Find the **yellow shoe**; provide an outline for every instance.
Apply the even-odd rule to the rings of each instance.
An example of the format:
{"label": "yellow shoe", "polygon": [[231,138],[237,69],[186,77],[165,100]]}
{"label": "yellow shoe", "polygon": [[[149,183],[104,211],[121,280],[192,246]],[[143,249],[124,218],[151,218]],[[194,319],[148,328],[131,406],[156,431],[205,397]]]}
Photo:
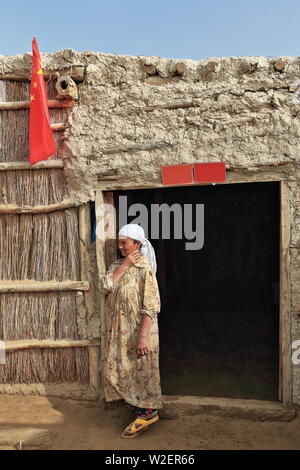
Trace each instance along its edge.
{"label": "yellow shoe", "polygon": [[157,413],[153,418],[149,419],[145,419],[139,418],[136,419],[125,428],[121,435],[122,438],[129,439],[137,437],[140,434],[148,429],[150,425],[154,423],[159,420],[159,416]]}

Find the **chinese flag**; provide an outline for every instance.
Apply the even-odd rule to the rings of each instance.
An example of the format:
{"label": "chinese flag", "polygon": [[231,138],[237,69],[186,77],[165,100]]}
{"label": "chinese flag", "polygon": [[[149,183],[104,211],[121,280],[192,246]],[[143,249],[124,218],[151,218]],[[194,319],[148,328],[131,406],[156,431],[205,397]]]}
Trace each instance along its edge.
{"label": "chinese flag", "polygon": [[35,37],[32,42],[32,49],[33,53],[32,64],[32,74],[30,90],[30,111],[29,134],[29,141],[30,151],[29,160],[31,164],[44,160],[56,153],[56,146],[53,134],[50,125],[50,119],[46,89],[41,63],[40,55],[36,39]]}

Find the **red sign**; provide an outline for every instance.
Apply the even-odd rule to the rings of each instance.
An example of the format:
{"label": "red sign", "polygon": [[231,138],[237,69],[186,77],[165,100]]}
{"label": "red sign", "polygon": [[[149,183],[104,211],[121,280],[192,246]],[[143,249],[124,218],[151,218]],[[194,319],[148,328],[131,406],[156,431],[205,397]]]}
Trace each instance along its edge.
{"label": "red sign", "polygon": [[225,182],[226,180],[226,172],[225,163],[221,162],[212,162],[210,163],[196,163],[192,166],[194,166],[194,181],[198,183],[203,182],[203,183],[208,182],[206,183]]}
{"label": "red sign", "polygon": [[164,185],[173,185],[193,183],[193,169],[191,164],[184,164],[186,165],[181,165],[169,166],[161,167],[162,173],[162,180]]}

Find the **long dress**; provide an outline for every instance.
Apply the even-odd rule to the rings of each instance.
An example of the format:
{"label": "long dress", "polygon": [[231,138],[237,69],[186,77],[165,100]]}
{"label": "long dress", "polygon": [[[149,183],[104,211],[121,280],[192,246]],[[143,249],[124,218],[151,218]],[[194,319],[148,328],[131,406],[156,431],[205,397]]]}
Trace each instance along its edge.
{"label": "long dress", "polygon": [[[154,408],[158,409],[162,407],[162,402],[159,367],[159,343],[157,314],[160,310],[160,296],[156,277],[147,258],[142,255],[136,264],[128,268],[127,270],[114,286],[112,276],[114,271],[122,263],[121,259],[116,260],[109,268],[107,272],[100,280],[100,290],[107,295],[106,302],[107,339],[106,346],[106,354],[104,380],[104,389],[106,401],[111,401],[123,399],[128,403],[141,408]],[[136,351],[137,334],[144,314],[152,317],[152,325],[147,338],[149,351],[147,355],[139,356]]]}

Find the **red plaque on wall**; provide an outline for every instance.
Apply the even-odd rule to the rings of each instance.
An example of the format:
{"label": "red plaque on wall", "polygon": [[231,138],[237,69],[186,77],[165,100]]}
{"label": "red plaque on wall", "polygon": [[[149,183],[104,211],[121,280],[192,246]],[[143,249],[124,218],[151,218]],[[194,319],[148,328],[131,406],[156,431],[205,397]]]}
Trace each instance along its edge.
{"label": "red plaque on wall", "polygon": [[184,164],[186,165],[181,165],[167,166],[161,167],[162,175],[162,180],[164,185],[171,185],[182,184],[193,183],[193,169],[191,164]]}
{"label": "red plaque on wall", "polygon": [[209,182],[213,183],[218,182],[226,182],[226,172],[225,163],[221,162],[212,162],[210,163],[194,163],[194,178],[195,182]]}

